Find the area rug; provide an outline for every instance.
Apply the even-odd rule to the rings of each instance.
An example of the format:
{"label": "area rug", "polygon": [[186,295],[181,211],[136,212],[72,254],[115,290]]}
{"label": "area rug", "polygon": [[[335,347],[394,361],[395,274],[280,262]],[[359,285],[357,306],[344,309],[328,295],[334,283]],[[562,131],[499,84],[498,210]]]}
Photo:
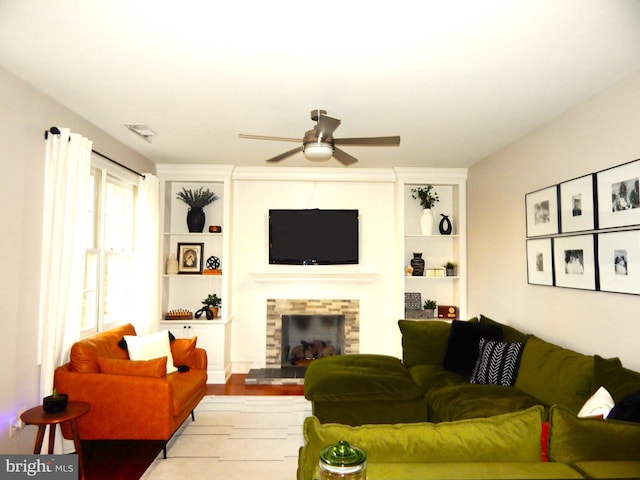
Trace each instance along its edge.
{"label": "area rug", "polygon": [[206,396],[195,410],[195,422],[189,418],[169,443],[166,460],[161,453],[143,475],[142,480],[208,479],[221,478],[228,480],[259,478],[263,480],[292,480],[296,478],[298,448],[303,445],[302,426],[304,418],[311,415],[311,404],[303,396]]}

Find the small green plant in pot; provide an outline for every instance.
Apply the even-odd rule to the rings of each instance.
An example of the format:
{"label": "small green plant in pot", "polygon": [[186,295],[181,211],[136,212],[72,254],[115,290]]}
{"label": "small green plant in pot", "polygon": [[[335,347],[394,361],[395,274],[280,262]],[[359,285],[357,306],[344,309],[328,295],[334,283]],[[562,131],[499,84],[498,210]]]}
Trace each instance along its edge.
{"label": "small green plant in pot", "polygon": [[453,262],[449,261],[443,265],[446,270],[447,277],[448,276],[455,276],[455,270],[457,266],[457,264]]}
{"label": "small green plant in pot", "polygon": [[218,196],[207,188],[205,191],[204,186],[194,190],[183,188],[181,192],[177,193],[176,198],[181,200],[189,206],[189,210],[187,214],[187,225],[190,232],[201,232],[203,231],[206,218],[203,208],[218,199]]}
{"label": "small green plant in pot", "polygon": [[66,394],[58,393],[55,387],[52,391],[52,395],[43,398],[43,408],[46,413],[57,413],[63,411],[67,408],[68,402],[68,395]]}
{"label": "small green plant in pot", "polygon": [[423,307],[427,312],[427,317],[430,318],[434,318],[435,316],[435,311],[437,303],[435,300],[428,299],[424,301],[424,305]]}
{"label": "small green plant in pot", "polygon": [[196,312],[195,317],[198,318],[204,313],[205,313],[207,319],[211,320],[217,317],[219,309],[221,305],[221,298],[215,294],[208,294],[207,298],[203,299],[201,303],[205,305],[205,306]]}
{"label": "small green plant in pot", "polygon": [[439,197],[437,192],[433,191],[434,185],[428,185],[425,187],[421,187],[415,188],[411,190],[412,194],[412,198],[420,200],[419,202],[423,209],[431,209],[435,204],[439,202]]}

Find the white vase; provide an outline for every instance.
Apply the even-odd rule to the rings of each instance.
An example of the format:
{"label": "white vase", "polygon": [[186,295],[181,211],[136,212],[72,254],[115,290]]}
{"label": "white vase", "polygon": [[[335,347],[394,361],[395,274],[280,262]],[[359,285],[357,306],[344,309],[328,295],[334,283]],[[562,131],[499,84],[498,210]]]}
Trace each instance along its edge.
{"label": "white vase", "polygon": [[423,209],[423,212],[420,218],[420,222],[421,230],[422,235],[432,235],[433,233],[434,218],[431,209]]}
{"label": "white vase", "polygon": [[166,265],[166,272],[167,274],[172,275],[178,274],[179,266],[178,261],[175,254],[170,254],[167,260]]}

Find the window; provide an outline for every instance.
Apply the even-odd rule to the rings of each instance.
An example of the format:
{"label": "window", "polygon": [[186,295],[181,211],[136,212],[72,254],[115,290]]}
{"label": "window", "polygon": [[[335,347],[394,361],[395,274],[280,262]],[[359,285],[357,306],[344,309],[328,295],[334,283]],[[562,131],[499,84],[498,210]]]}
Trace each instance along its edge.
{"label": "window", "polygon": [[88,226],[83,301],[82,321],[81,326],[83,337],[106,329],[130,320],[132,298],[130,284],[133,255],[136,188],[134,183],[118,172],[93,159],[87,205]]}

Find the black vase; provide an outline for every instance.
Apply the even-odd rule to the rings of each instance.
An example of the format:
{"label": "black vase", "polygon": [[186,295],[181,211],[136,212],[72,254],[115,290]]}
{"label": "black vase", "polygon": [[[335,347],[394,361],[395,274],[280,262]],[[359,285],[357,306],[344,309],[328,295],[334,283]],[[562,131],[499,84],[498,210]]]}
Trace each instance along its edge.
{"label": "black vase", "polygon": [[411,266],[413,269],[412,276],[424,276],[425,261],[422,257],[422,253],[413,253],[413,257],[410,262]]}
{"label": "black vase", "polygon": [[187,216],[187,221],[188,231],[194,233],[200,233],[203,231],[206,219],[205,218],[205,214],[202,207],[190,207]]}
{"label": "black vase", "polygon": [[452,232],[452,225],[447,215],[441,214],[442,218],[439,224],[439,230],[440,234],[445,235],[450,235]]}

